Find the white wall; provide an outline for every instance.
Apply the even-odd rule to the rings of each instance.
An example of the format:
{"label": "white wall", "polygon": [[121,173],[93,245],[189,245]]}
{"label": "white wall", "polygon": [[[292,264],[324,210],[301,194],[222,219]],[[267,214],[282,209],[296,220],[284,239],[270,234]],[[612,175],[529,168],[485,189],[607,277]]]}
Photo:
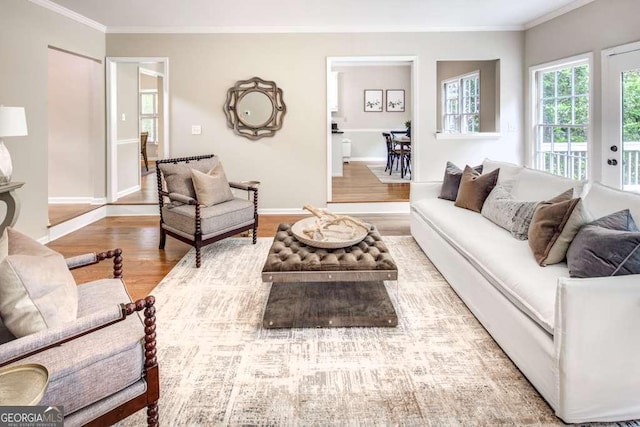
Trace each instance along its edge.
{"label": "white wall", "polygon": [[[327,198],[327,152],[326,61],[326,57],[349,56],[414,55],[418,57],[417,72],[418,111],[413,111],[413,134],[416,166],[413,173],[421,180],[440,179],[447,159],[459,164],[471,163],[476,164],[486,157],[522,162],[523,32],[457,32],[452,33],[330,34],[153,34],[107,34],[107,51],[109,56],[138,56],[160,55],[169,57],[171,68],[171,156],[179,156],[214,153],[222,157],[228,177],[232,180],[261,180],[261,209],[301,208],[306,203],[324,206]],[[511,121],[516,124],[516,132],[504,134],[496,140],[448,141],[436,140],[436,61],[443,59],[501,59],[501,89],[502,121]],[[275,81],[283,90],[287,111],[283,127],[274,137],[253,141],[235,135],[227,126],[222,108],[227,90],[238,80],[254,76]],[[191,125],[202,125],[202,135],[190,135]]]}
{"label": "white wall", "polygon": [[104,130],[103,63],[54,49],[48,49],[48,196],[53,202],[79,198],[92,200],[94,196],[94,156],[104,150]]}
{"label": "white wall", "polygon": [[[592,151],[590,155],[593,169],[591,179],[600,180],[602,173],[603,162],[602,119],[601,51],[604,49],[640,40],[640,0],[597,0],[580,8],[530,29],[525,34],[525,70],[529,67],[592,51],[594,60],[591,75],[594,90],[592,101],[593,108]],[[530,101],[528,91],[527,89],[525,99],[528,107]],[[526,79],[528,88],[528,71]]]}
{"label": "white wall", "polygon": [[118,122],[117,131],[117,190],[119,194],[135,188],[140,184],[139,170],[140,166],[139,107],[139,86],[138,63],[117,63],[117,118]]}
{"label": "white wall", "polygon": [[[21,199],[21,211],[15,228],[37,239],[47,235],[48,173],[48,98],[47,91],[48,69],[48,45],[96,58],[105,58],[105,34],[65,18],[31,2],[22,0],[0,0],[0,104],[25,107],[29,136],[19,138],[6,138],[5,143],[12,156],[14,169],[13,180],[26,182],[24,187],[16,192]],[[103,148],[97,151],[93,161],[94,184],[94,195],[104,197],[106,192],[104,136],[104,119],[99,124]],[[103,111],[100,116],[104,117],[104,83],[98,94]],[[102,70],[100,82],[105,82]]]}

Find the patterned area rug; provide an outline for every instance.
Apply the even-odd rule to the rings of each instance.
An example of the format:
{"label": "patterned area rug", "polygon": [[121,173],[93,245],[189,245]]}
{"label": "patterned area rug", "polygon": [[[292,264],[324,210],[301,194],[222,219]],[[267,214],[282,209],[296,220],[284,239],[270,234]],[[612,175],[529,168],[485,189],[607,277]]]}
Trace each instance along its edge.
{"label": "patterned area rug", "polygon": [[[481,326],[426,257],[411,237],[384,237],[399,269],[399,281],[385,282],[400,322],[396,328],[264,329],[260,325],[271,285],[261,282],[260,272],[272,239],[260,238],[255,246],[246,239],[227,239],[204,248],[202,269],[196,269],[192,249],[151,293],[157,297],[158,342],[161,384],[160,421],[164,426],[257,425],[337,425],[370,426],[395,425],[421,426],[544,425],[562,425],[550,408]],[[121,425],[136,426],[145,424],[145,410],[125,420]]]}
{"label": "patterned area rug", "polygon": [[407,184],[410,183],[410,174],[405,175],[405,179],[400,177],[400,171],[394,169],[392,174],[390,176],[388,171],[385,171],[385,164],[377,165],[370,164],[372,165],[366,165],[369,169],[376,177],[380,182],[387,184],[394,184],[403,183]]}

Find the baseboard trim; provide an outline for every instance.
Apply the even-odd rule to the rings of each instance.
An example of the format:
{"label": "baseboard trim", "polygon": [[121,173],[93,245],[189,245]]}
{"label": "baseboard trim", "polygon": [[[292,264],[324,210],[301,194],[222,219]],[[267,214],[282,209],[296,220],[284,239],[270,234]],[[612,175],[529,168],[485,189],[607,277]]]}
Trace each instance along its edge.
{"label": "baseboard trim", "polygon": [[78,230],[105,217],[107,210],[105,205],[98,208],[51,227],[48,230],[48,235],[37,240],[41,243],[45,244]]}
{"label": "baseboard trim", "polygon": [[117,197],[120,198],[141,190],[141,186],[139,185],[138,185],[122,190],[117,193]]}
{"label": "baseboard trim", "polygon": [[86,204],[97,205],[106,204],[106,198],[82,197],[48,197],[48,204]]}
{"label": "baseboard trim", "polygon": [[159,209],[157,204],[142,205],[114,204],[109,204],[111,205],[106,205],[107,209],[106,214],[107,217],[122,216],[159,216]]}

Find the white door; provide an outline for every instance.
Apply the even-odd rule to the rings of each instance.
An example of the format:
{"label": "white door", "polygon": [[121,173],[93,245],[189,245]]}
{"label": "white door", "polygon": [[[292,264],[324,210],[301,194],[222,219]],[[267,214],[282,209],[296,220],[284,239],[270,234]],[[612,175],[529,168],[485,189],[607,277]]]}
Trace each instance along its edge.
{"label": "white door", "polygon": [[603,151],[602,182],[608,185],[630,191],[640,192],[640,44],[631,45],[635,49],[622,53],[618,53],[614,50],[609,54],[603,57],[604,62],[603,101],[603,126],[604,130]]}

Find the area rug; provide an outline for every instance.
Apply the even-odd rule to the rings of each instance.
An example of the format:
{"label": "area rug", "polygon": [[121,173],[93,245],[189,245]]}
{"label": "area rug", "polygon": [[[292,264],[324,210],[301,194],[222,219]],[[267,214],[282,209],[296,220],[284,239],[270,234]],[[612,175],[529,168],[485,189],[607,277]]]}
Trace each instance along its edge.
{"label": "area rug", "polygon": [[385,171],[385,164],[377,165],[372,164],[367,166],[371,172],[375,175],[378,180],[383,183],[388,184],[410,183],[410,174],[405,175],[405,179],[400,177],[400,171],[393,170],[392,174],[390,176],[388,171],[389,170]]}
{"label": "area rug", "polygon": [[[196,270],[194,251],[189,252],[153,291],[157,301],[157,328],[161,391],[159,407],[161,426],[255,425],[314,426],[348,425],[361,426],[404,425],[411,426],[562,425],[545,402],[472,315],[411,237],[383,237],[399,268],[399,281],[384,282],[398,315],[398,326],[394,328],[334,328],[262,329],[262,318],[271,284],[261,282],[261,269],[273,239],[261,238],[253,246],[247,238],[227,239],[202,248],[202,268]],[[121,426],[145,425],[145,410],[125,419]]]}

